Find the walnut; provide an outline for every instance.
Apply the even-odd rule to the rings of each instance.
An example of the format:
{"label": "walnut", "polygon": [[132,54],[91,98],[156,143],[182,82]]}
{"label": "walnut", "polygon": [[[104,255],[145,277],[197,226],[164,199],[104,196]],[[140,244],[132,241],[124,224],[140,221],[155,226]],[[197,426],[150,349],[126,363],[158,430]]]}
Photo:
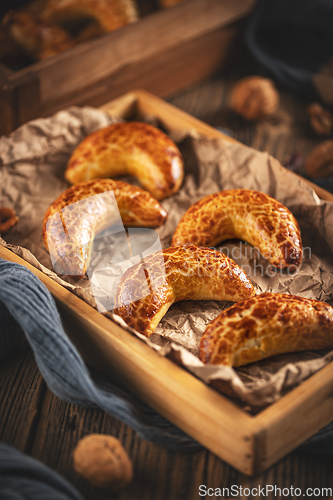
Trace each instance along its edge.
{"label": "walnut", "polygon": [[112,493],[116,493],[126,486],[132,480],[133,474],[132,463],[121,443],[118,439],[110,435],[90,434],[79,441],[73,452],[74,467],[76,471],[87,479],[93,484],[97,486],[105,489]]}
{"label": "walnut", "polygon": [[272,80],[258,76],[248,76],[235,83],[231,92],[231,108],[246,119],[251,120],[261,119],[275,113],[279,105],[279,94]]}
{"label": "walnut", "polygon": [[333,140],[328,140],[321,143],[312,150],[306,160],[305,169],[308,176],[314,178],[319,178],[326,177],[333,174]]}
{"label": "walnut", "polygon": [[315,132],[321,135],[331,135],[333,130],[333,116],[330,111],[326,110],[318,103],[313,103],[308,106],[307,111],[310,117],[310,122],[312,127]]}
{"label": "walnut", "polygon": [[3,207],[1,208],[0,206],[0,234],[5,234],[7,233],[16,225],[19,220],[15,213],[12,209]]}

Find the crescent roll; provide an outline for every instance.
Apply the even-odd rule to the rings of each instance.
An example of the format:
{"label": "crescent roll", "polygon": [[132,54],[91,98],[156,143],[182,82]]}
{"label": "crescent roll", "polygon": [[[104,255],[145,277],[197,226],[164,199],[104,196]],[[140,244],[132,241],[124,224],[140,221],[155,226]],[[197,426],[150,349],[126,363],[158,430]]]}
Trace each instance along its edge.
{"label": "crescent roll", "polygon": [[148,124],[137,122],[127,122],[125,123],[115,123],[94,132],[85,138],[74,151],[70,159],[65,172],[65,177],[71,184],[95,178],[113,177],[128,174],[137,178],[142,187],[151,193],[156,199],[160,200],[178,191],[183,180],[184,170],[182,156],[174,142],[162,131]]}
{"label": "crescent roll", "polygon": [[10,37],[18,47],[34,61],[39,61],[58,54],[71,48],[76,44],[68,33],[59,27],[46,22],[32,12],[28,12],[11,10],[7,12],[2,21],[2,25],[6,27]]}
{"label": "crescent roll", "polygon": [[236,302],[253,296],[255,291],[253,286],[244,272],[235,262],[223,254],[211,249],[189,246],[185,247],[172,247],[152,254],[127,270],[122,277],[118,287],[115,302],[115,313],[122,317],[127,324],[139,332],[149,337],[155,330],[159,322],[173,303],[183,300],[207,300],[230,301]]}
{"label": "crescent roll", "polygon": [[333,307],[321,301],[285,294],[269,293],[264,293],[249,299],[235,304],[225,310],[214,320],[209,324],[201,339],[199,357],[204,363],[219,364],[236,367],[248,364],[274,355],[299,351],[333,348]]}
{"label": "crescent roll", "polygon": [[172,247],[187,244],[192,244],[200,246],[214,246],[225,240],[236,238],[247,242],[253,246],[258,248],[261,254],[274,266],[281,269],[292,266],[295,270],[301,261],[303,250],[299,225],[292,213],[282,204],[264,193],[252,190],[242,189],[230,189],[206,196],[190,207],[181,219],[177,227],[172,240]]}
{"label": "crescent roll", "polygon": [[105,33],[112,31],[133,22],[137,21],[139,17],[137,4],[135,0],[47,0],[45,7],[42,13],[43,18],[50,22],[63,26],[67,26],[81,21],[90,20],[97,23]]}
{"label": "crescent roll", "polygon": [[84,276],[89,264],[94,236],[107,228],[119,223],[120,216],[124,226],[159,227],[167,217],[167,213],[159,203],[149,193],[138,187],[119,181],[108,179],[95,179],[72,186],[60,195],[51,205],[45,213],[43,228],[43,239],[46,247],[50,253],[61,262],[63,273],[77,277]]}

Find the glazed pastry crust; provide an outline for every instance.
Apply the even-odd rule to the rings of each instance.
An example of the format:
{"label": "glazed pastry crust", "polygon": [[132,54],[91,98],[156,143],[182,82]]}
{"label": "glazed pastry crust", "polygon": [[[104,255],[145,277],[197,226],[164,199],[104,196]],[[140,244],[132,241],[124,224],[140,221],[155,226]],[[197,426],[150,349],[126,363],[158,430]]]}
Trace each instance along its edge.
{"label": "glazed pastry crust", "polygon": [[[43,240],[46,248],[60,259],[64,270],[63,274],[67,274],[77,277],[84,275],[89,264],[94,236],[116,222],[120,215],[124,225],[136,227],[156,227],[162,225],[168,215],[161,205],[149,193],[138,187],[119,181],[108,179],[95,179],[72,186],[64,192],[53,202],[45,213],[43,225]],[[114,199],[119,207],[115,207]],[[114,194],[113,198],[110,192]]]}
{"label": "glazed pastry crust", "polygon": [[48,0],[43,11],[42,15],[44,19],[55,24],[66,25],[66,23],[72,22],[81,18],[90,18],[98,22],[104,32],[112,31],[130,23],[137,21],[139,16],[136,2],[132,0]]}
{"label": "glazed pastry crust", "polygon": [[86,137],[73,152],[66,169],[65,178],[72,184],[95,178],[113,177],[128,174],[132,175],[138,179],[143,188],[150,192],[156,199],[160,200],[178,191],[181,185],[184,176],[183,159],[177,147],[171,139],[160,130],[150,125],[139,122],[114,123],[95,132]]}
{"label": "glazed pastry crust", "polygon": [[28,55],[34,60],[43,60],[47,58],[58,54],[72,48],[75,44],[74,40],[63,30],[59,27],[46,22],[31,12],[17,11],[11,10],[3,18],[2,23],[6,28],[12,40]]}
{"label": "glazed pastry crust", "polygon": [[248,364],[274,355],[300,351],[333,348],[333,307],[323,302],[286,294],[265,293],[233,305],[221,313],[206,329],[201,339],[199,357],[204,363],[219,364],[236,367]]}
{"label": "glazed pastry crust", "polygon": [[122,317],[127,324],[139,332],[149,337],[155,330],[159,322],[173,303],[183,300],[212,300],[237,302],[256,295],[253,286],[244,272],[235,262],[220,252],[206,248],[201,248],[189,245],[185,247],[172,247],[151,255],[125,272],[119,284],[115,301],[115,313]]}
{"label": "glazed pastry crust", "polygon": [[278,268],[284,268],[293,266],[294,270],[300,264],[303,252],[299,225],[292,213],[282,204],[264,193],[252,190],[240,189],[230,189],[206,196],[189,208],[180,221],[177,227],[172,240],[172,247],[187,244],[192,244],[200,246],[215,246],[224,240],[237,238],[247,242],[260,250],[261,254],[273,265]]}

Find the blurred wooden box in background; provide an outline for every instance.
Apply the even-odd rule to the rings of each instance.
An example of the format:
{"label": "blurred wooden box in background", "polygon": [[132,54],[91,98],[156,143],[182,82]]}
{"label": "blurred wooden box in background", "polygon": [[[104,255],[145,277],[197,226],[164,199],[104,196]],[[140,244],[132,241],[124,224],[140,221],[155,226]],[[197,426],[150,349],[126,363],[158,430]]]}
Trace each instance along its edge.
{"label": "blurred wooden box in background", "polygon": [[[189,0],[167,9],[157,8],[152,1],[138,0],[141,17],[138,22],[124,27],[93,40],[77,45],[71,49],[43,61],[37,62],[17,71],[0,64],[0,134],[8,133],[29,120],[48,115],[72,105],[89,105],[98,106],[134,88],[140,87],[160,96],[165,96],[209,76],[222,69],[226,62],[232,58],[235,45],[241,36],[244,26],[244,20],[252,10],[255,0]],[[8,8],[12,8],[12,3],[8,4]]]}

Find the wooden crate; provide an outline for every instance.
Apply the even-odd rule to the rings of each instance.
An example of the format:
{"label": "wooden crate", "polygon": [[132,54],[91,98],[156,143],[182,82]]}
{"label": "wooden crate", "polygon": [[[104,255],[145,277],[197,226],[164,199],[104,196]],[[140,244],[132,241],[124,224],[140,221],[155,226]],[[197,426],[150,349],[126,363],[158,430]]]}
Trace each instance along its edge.
{"label": "wooden crate", "polygon": [[[333,410],[333,363],[329,364],[282,398],[255,416],[250,415],[238,406],[175,363],[161,356],[136,337],[126,331],[83,301],[7,249],[0,246],[0,257],[23,265],[31,270],[47,287],[55,298],[68,334],[87,362],[98,369],[145,402],[218,456],[243,473],[249,475],[259,474],[290,452],[332,420]],[[167,128],[174,130],[193,129],[207,136],[232,140],[217,130],[145,91],[133,91],[105,105],[101,109],[119,117],[128,118],[135,113],[156,115]],[[333,195],[309,183],[323,199],[333,201]]]}
{"label": "wooden crate", "polygon": [[65,52],[17,71],[12,71],[0,64],[0,134],[8,133],[27,121],[42,116],[47,116],[70,105],[89,105],[98,106],[132,89],[133,85],[163,96],[204,78],[221,69],[233,52],[234,45],[243,25],[242,21],[252,8],[255,0],[189,0],[174,7],[149,13],[136,23],[124,27],[95,40],[83,43]]}

